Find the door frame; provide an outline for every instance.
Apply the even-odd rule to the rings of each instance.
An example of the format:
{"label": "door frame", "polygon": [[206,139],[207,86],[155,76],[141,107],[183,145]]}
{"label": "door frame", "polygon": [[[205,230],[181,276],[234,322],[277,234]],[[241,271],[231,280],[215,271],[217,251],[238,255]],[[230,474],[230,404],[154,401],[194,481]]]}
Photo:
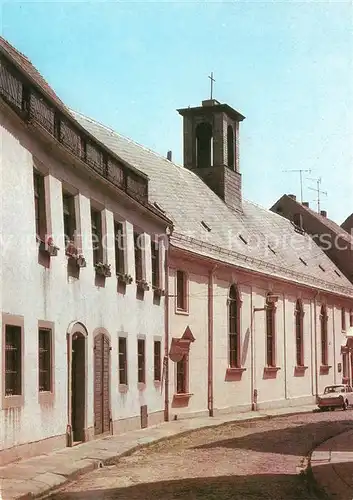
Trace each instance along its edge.
{"label": "door frame", "polygon": [[73,444],[72,417],[72,339],[74,334],[79,333],[85,340],[85,353],[84,357],[85,361],[84,382],[85,401],[84,410],[84,426],[83,433],[84,437],[83,441],[88,441],[87,422],[87,396],[88,398],[87,383],[88,370],[87,357],[88,349],[87,345],[88,341],[88,331],[82,322],[75,321],[71,322],[67,330],[67,384],[68,382],[67,391],[67,425],[66,434],[67,446],[71,447]]}
{"label": "door frame", "polygon": [[[108,400],[109,422],[109,430],[101,434],[94,434],[97,436],[102,436],[112,434],[112,419],[111,396],[111,383],[112,375],[111,373],[112,357],[111,353],[112,349],[111,336],[107,330],[102,327],[98,327],[93,332],[93,422],[95,422],[95,352],[94,350],[96,338],[100,335],[104,335],[108,339],[109,345],[109,353],[108,376]],[[93,432],[95,433],[95,426],[93,423]]]}

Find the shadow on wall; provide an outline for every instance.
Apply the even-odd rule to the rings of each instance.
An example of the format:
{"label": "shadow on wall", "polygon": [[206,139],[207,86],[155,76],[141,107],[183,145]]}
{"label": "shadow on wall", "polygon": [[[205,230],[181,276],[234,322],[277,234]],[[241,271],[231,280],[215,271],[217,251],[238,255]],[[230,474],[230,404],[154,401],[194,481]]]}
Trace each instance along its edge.
{"label": "shadow on wall", "polygon": [[248,476],[236,476],[204,477],[142,484],[121,488],[90,490],[65,494],[59,493],[49,498],[53,500],[174,500],[301,500],[317,500],[318,498],[315,494],[315,486],[303,476],[279,474],[268,474],[256,475]]}
{"label": "shadow on wall", "polygon": [[[195,447],[195,449],[230,448],[237,449],[245,449],[265,453],[276,453],[286,455],[290,455],[301,456],[309,454],[311,450],[320,444],[343,431],[352,429],[353,420],[345,420],[340,422],[323,421],[304,425],[300,420],[297,427],[285,428],[274,431],[273,430],[250,434],[245,436],[209,443]],[[307,439],[308,435],[312,435],[313,439]]]}

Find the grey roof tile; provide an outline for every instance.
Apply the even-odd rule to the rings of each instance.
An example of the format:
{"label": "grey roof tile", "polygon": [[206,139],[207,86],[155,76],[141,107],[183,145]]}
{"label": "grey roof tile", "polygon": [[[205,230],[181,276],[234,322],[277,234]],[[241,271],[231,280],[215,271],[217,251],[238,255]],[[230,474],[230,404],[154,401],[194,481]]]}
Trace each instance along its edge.
{"label": "grey roof tile", "polygon": [[[233,211],[194,173],[174,163],[91,119],[72,111],[75,118],[93,135],[126,161],[149,176],[149,194],[151,203],[157,202],[174,224],[175,228],[172,238],[172,245],[245,268],[323,289],[353,296],[353,285],[337,269],[333,263],[308,235],[298,233],[290,221],[268,210],[243,199],[243,214]],[[200,222],[205,221],[212,231],[207,231]],[[247,245],[243,242],[239,235],[246,239]]]}

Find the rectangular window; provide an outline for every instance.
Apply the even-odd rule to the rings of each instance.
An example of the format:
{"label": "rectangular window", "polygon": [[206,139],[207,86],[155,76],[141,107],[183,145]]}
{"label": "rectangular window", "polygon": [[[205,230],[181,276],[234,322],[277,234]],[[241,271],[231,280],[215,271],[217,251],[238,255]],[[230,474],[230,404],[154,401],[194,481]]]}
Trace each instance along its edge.
{"label": "rectangular window", "polygon": [[76,229],[75,203],[74,196],[67,193],[63,192],[63,214],[64,226],[65,244],[66,247],[70,241],[74,243],[74,237]]}
{"label": "rectangular window", "polygon": [[124,239],[123,227],[122,223],[118,222],[114,222],[115,244],[115,260],[116,274],[124,274],[125,270],[124,258],[125,254]]}
{"label": "rectangular window", "polygon": [[266,362],[268,367],[275,367],[275,355],[274,350],[275,334],[274,330],[275,312],[274,308],[268,305],[266,311]]}
{"label": "rectangular window", "polygon": [[124,337],[119,337],[119,384],[126,385],[128,384],[127,361],[127,339]]}
{"label": "rectangular window", "polygon": [[342,331],[346,331],[346,312],[345,308],[342,308],[341,311],[341,327]]}
{"label": "rectangular window", "polygon": [[142,240],[141,235],[135,232],[134,235],[134,243],[135,265],[135,269],[136,281],[141,281],[143,278],[142,257]]}
{"label": "rectangular window", "polygon": [[100,262],[103,262],[103,257],[102,234],[102,227],[101,212],[93,209],[91,209],[91,221],[92,239],[93,257],[93,261],[94,265]]}
{"label": "rectangular window", "polygon": [[143,339],[138,339],[138,382],[141,383],[145,383],[146,378],[145,377],[145,340]]}
{"label": "rectangular window", "polygon": [[176,280],[176,290],[177,306],[177,310],[179,310],[186,311],[187,309],[187,286],[186,273],[180,270],[177,271]]}
{"label": "rectangular window", "polygon": [[45,241],[46,231],[46,218],[45,195],[44,176],[36,171],[33,172],[34,192],[35,220],[36,230],[36,235],[41,241]]}
{"label": "rectangular window", "polygon": [[161,381],[161,341],[155,341],[154,344],[154,381]]}
{"label": "rectangular window", "polygon": [[157,289],[160,285],[159,268],[159,247],[158,242],[152,240],[151,243],[151,253],[152,275],[152,287]]}
{"label": "rectangular window", "polygon": [[21,334],[21,327],[18,326],[6,325],[5,330],[5,396],[22,395],[22,357]]}
{"label": "rectangular window", "polygon": [[181,360],[177,362],[176,371],[177,369],[177,394],[186,394],[188,393],[188,389],[187,385],[188,379],[187,380],[188,374],[188,359],[186,355],[185,354]]}
{"label": "rectangular window", "polygon": [[52,330],[40,328],[38,331],[38,355],[39,377],[39,392],[48,392],[52,391]]}
{"label": "rectangular window", "polygon": [[350,326],[351,327],[353,327],[353,310],[350,310],[349,316]]}

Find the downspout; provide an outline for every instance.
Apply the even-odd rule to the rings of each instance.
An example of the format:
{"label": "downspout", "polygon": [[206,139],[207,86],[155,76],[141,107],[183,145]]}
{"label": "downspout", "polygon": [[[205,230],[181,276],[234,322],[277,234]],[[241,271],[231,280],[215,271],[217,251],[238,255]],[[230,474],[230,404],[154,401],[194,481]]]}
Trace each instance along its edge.
{"label": "downspout", "polygon": [[315,395],[317,398],[318,394],[318,363],[317,356],[318,352],[317,339],[317,306],[316,299],[319,294],[319,291],[317,291],[314,297],[314,327],[315,347]]}
{"label": "downspout", "polygon": [[285,395],[285,399],[286,401],[288,397],[287,382],[287,353],[286,332],[286,303],[285,294],[283,294],[283,315],[284,323],[283,327],[284,343],[284,383]]}
{"label": "downspout", "polygon": [[336,342],[335,323],[335,305],[333,305],[332,310],[333,331],[333,370],[334,380],[334,384],[336,384],[337,377],[336,376]]}
{"label": "downspout", "polygon": [[255,395],[255,352],[254,331],[254,327],[255,313],[253,303],[253,290],[251,286],[251,296],[250,300],[251,314],[251,327],[250,325],[251,335],[251,411],[257,411],[257,394]]}
{"label": "downspout", "polygon": [[212,417],[214,416],[213,401],[213,322],[213,296],[214,272],[217,266],[216,266],[211,270],[209,271],[208,282],[208,406],[209,416]]}
{"label": "downspout", "polygon": [[165,345],[164,364],[163,369],[165,372],[165,384],[164,391],[165,395],[164,404],[164,420],[169,422],[169,359],[168,355],[169,351],[169,237],[167,240],[167,245],[165,251],[164,271],[165,277],[165,295],[164,299],[165,315],[165,339],[164,343]]}

